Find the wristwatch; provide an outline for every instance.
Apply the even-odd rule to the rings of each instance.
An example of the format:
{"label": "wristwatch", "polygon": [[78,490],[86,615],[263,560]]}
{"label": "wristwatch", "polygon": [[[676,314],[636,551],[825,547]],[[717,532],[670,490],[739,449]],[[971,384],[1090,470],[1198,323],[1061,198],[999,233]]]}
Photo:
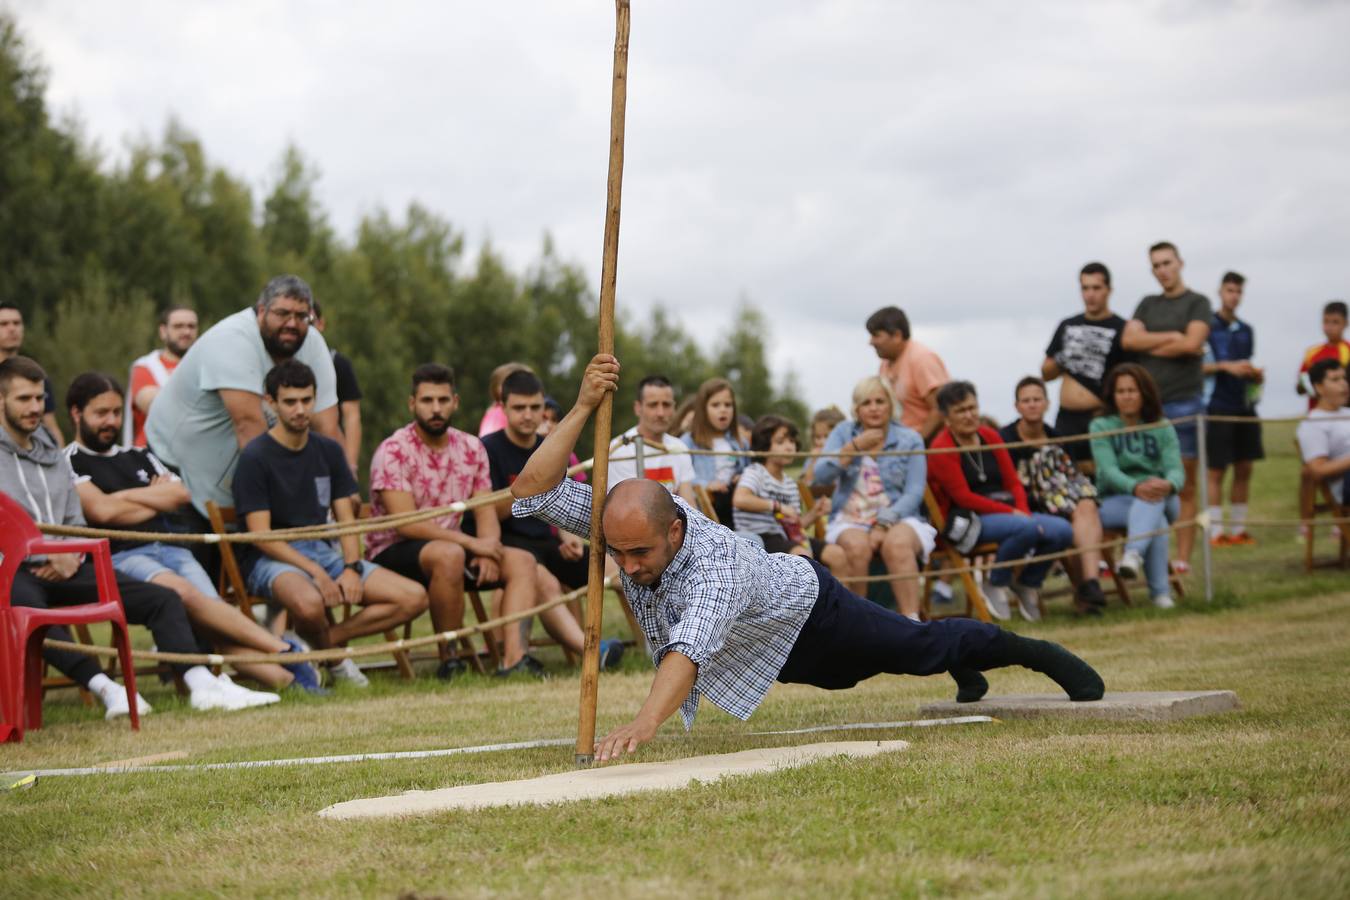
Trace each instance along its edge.
{"label": "wristwatch", "polygon": [[356,572],[358,575],[362,574],[362,563],[359,561],[347,562],[343,568]]}

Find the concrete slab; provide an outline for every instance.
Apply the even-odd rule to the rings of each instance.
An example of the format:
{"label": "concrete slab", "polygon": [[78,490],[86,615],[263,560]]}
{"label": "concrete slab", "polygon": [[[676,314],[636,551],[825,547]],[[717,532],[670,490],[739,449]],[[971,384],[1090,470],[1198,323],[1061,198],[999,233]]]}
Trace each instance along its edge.
{"label": "concrete slab", "polygon": [[1139,721],[1174,721],[1195,716],[1227,712],[1240,708],[1236,692],[1223,690],[1190,692],[1107,692],[1099,701],[1073,702],[1063,694],[1042,694],[989,696],[975,703],[937,702],[921,705],[920,712],[925,715],[979,714],[1002,718],[1028,718],[1048,716]]}
{"label": "concrete slab", "polygon": [[775,771],[805,765],[818,760],[837,756],[864,757],[907,749],[908,742],[896,740],[817,743],[792,747],[766,748],[662,762],[616,764],[509,782],[478,784],[428,791],[411,791],[395,796],[355,800],[336,804],[319,812],[320,818],[343,819],[401,817],[452,810],[549,803],[609,797],[647,791],[683,788],[694,782],[711,782],[732,775]]}

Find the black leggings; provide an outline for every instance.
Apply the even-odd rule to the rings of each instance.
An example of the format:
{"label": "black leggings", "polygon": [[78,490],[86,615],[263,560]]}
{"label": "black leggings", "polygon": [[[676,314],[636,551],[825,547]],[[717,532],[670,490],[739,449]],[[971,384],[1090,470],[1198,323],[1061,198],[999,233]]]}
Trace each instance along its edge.
{"label": "black leggings", "polygon": [[[168,588],[118,575],[116,579],[128,623],[148,626],[158,648],[164,652],[197,653],[198,647],[179,596]],[[44,609],[55,607],[94,603],[99,601],[94,565],[87,559],[68,580],[50,583],[37,578],[22,568],[16,573],[11,594],[11,605]],[[87,686],[90,680],[103,670],[93,657],[71,651],[46,649],[43,654],[47,662],[81,686]],[[66,641],[73,640],[66,628],[54,625],[47,633],[51,639]],[[186,671],[189,665],[174,665],[175,670]]]}

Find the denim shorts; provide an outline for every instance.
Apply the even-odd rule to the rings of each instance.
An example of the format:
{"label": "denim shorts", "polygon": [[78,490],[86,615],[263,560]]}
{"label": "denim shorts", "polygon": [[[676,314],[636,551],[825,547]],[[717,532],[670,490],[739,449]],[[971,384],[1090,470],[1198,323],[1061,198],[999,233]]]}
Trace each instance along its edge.
{"label": "denim shorts", "polygon": [[[246,577],[246,587],[251,594],[267,599],[272,599],[272,586],[278,576],[288,572],[293,572],[309,579],[309,574],[297,567],[259,553]],[[331,578],[336,580],[342,573],[345,567],[343,556],[339,549],[329,542],[320,540],[304,540],[291,543],[291,547],[323,568]],[[379,566],[363,559],[359,564],[363,584]]]}
{"label": "denim shorts", "polygon": [[[1192,418],[1188,421],[1173,424],[1178,440],[1180,455],[1185,459],[1194,459],[1198,457],[1198,432],[1196,420]],[[1205,413],[1205,405],[1201,397],[1197,397],[1163,403],[1163,416],[1169,420],[1198,415]]]}
{"label": "denim shorts", "polygon": [[155,542],[120,551],[112,555],[113,567],[117,573],[135,580],[148,582],[163,573],[168,572],[184,578],[205,596],[220,599],[215,585],[190,550],[185,547]]}

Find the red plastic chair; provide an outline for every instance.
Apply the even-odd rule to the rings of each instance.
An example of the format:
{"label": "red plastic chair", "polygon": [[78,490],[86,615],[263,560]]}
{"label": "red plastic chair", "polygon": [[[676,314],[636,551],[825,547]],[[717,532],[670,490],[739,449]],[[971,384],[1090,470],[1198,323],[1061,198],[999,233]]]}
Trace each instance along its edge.
{"label": "red plastic chair", "polygon": [[[135,680],[126,618],[112,565],[108,540],[53,540],[44,538],[26,511],[9,496],[0,491],[0,743],[22,741],[25,729],[40,729],[42,720],[42,641],[50,626],[108,622],[112,624],[129,702],[132,730],[139,730]],[[87,553],[93,558],[100,601],[96,603],[47,609],[11,606],[11,594],[15,576],[23,560],[34,554]]]}

